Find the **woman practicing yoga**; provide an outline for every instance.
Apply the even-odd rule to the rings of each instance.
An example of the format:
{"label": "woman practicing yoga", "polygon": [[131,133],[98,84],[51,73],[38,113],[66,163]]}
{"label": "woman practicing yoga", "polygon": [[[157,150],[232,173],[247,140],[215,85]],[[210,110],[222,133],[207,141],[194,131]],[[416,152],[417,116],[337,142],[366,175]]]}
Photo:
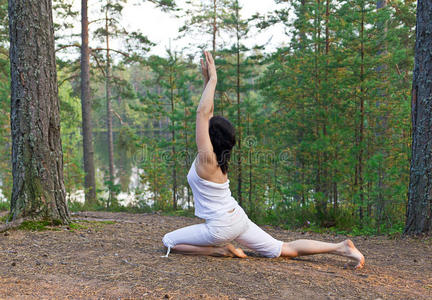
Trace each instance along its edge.
{"label": "woman practicing yoga", "polygon": [[277,240],[264,231],[250,220],[242,209],[231,195],[227,173],[231,152],[236,142],[234,128],[228,120],[219,116],[213,116],[214,107],[213,103],[217,79],[216,67],[212,55],[208,52],[204,52],[205,62],[201,59],[201,68],[204,78],[204,90],[196,113],[196,139],[198,154],[191,166],[187,178],[193,192],[195,209],[195,215],[206,220],[206,222],[182,228],[166,234],[163,238],[163,243],[167,248],[167,257],[170,251],[185,254],[238,257],[243,258],[247,256],[241,248],[236,248],[228,242],[234,241],[267,257],[277,257],[282,256],[292,258],[305,255],[320,254],[328,253],[348,257],[356,262],[356,269],[364,266],[364,257],[349,239],[339,243],[329,243],[311,240],[299,240],[288,242]]}

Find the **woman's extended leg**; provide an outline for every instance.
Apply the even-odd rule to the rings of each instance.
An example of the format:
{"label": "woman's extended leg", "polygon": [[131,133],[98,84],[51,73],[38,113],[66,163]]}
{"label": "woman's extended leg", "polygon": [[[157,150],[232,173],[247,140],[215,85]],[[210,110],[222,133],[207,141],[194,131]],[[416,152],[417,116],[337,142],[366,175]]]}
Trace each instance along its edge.
{"label": "woman's extended leg", "polygon": [[248,229],[237,238],[236,241],[245,246],[267,257],[277,257],[282,256],[292,258],[305,255],[322,254],[332,254],[344,256],[356,261],[357,265],[356,268],[361,268],[364,264],[364,257],[349,239],[339,243],[329,243],[311,240],[298,240],[290,242],[283,242],[274,238],[251,221],[248,219]]}
{"label": "woman's extended leg", "polygon": [[349,239],[339,243],[330,243],[312,240],[297,240],[287,243],[283,243],[282,247],[281,256],[290,257],[290,258],[307,255],[320,254],[333,254],[343,256],[349,258],[353,260],[357,263],[356,268],[362,268],[364,264],[365,260],[362,254],[354,245],[352,241]]}

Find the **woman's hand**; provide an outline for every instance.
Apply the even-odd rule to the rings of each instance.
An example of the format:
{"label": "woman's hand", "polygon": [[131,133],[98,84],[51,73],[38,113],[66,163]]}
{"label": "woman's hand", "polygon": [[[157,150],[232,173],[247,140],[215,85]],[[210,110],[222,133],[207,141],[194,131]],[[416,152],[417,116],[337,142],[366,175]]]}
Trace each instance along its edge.
{"label": "woman's hand", "polygon": [[210,52],[206,51],[203,53],[205,54],[207,67],[208,72],[209,80],[213,80],[217,81],[217,75],[215,63],[213,58]]}
{"label": "woman's hand", "polygon": [[201,70],[204,80],[204,89],[207,84],[209,80],[209,76],[207,64],[205,63],[203,59],[200,60],[201,64]]}

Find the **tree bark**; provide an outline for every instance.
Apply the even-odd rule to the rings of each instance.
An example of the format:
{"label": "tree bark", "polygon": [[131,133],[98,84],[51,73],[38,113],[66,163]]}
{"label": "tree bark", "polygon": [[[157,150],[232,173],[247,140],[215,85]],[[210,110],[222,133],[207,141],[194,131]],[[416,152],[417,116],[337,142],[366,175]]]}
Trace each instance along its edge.
{"label": "tree bark", "polygon": [[90,95],[90,63],[88,21],[88,13],[87,0],[82,0],[82,28],[81,61],[81,95],[82,117],[83,152],[85,177],[85,198],[86,204],[91,205],[95,204],[96,200],[95,167],[94,164],[94,156],[92,132],[91,102]]}
{"label": "tree bark", "polygon": [[110,51],[109,34],[109,30],[108,5],[106,11],[106,19],[105,17],[106,25],[106,61],[106,68],[105,72],[106,80],[106,94],[107,116],[107,127],[108,143],[109,165],[109,176],[110,180],[109,191],[109,200],[108,205],[112,205],[114,200],[114,192],[112,188],[114,184],[115,175],[114,172],[114,155],[113,132],[112,115],[111,94],[110,79],[111,81]]}
{"label": "tree bark", "polygon": [[237,126],[238,126],[237,130],[238,144],[237,171],[238,171],[237,175],[238,179],[237,186],[237,195],[239,204],[242,205],[243,200],[242,197],[242,180],[241,147],[241,129],[240,106],[240,31],[239,24],[240,20],[239,9],[239,4],[236,0],[236,21],[237,53],[237,70],[236,74],[237,78],[236,86],[237,102]]}
{"label": "tree bark", "polygon": [[60,131],[60,118],[54,42],[54,36],[51,0],[9,0],[10,48],[11,74],[11,121],[13,186],[11,204],[11,211],[12,221],[21,218],[41,218],[60,221],[64,223],[69,223],[69,214],[66,203],[63,175],[63,158]]}
{"label": "tree bark", "polygon": [[431,99],[432,91],[432,57],[430,50],[432,47],[432,24],[430,21],[432,18],[432,2],[424,0],[418,0],[417,12],[416,31],[415,60],[412,91],[412,150],[408,199],[407,216],[405,231],[406,234],[430,234],[432,227],[432,157],[431,153],[432,149],[432,103]]}
{"label": "tree bark", "polygon": [[177,211],[177,176],[176,172],[177,164],[176,165],[177,160],[176,156],[175,139],[175,119],[174,86],[174,71],[170,66],[170,75],[169,79],[170,85],[170,91],[171,113],[171,123],[172,129],[171,133],[172,151],[172,157],[173,161],[172,172],[173,180],[172,191],[173,209]]}

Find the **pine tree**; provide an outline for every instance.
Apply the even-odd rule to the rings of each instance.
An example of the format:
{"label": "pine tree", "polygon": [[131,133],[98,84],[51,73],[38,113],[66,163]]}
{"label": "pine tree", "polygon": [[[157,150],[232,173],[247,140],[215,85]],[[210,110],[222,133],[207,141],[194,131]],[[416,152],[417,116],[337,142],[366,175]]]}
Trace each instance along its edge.
{"label": "pine tree", "polygon": [[432,119],[432,108],[430,98],[432,92],[430,83],[432,71],[430,69],[432,56],[426,50],[431,49],[432,33],[430,30],[430,21],[432,17],[432,4],[428,1],[419,0],[417,10],[417,19],[416,28],[417,36],[415,50],[415,58],[414,75],[412,89],[412,151],[408,200],[408,206],[405,233],[410,234],[420,234],[424,233],[429,234],[432,230],[431,183],[430,179],[431,175],[430,167],[431,163],[430,149],[432,140],[430,138],[432,127],[430,123]]}
{"label": "pine tree", "polygon": [[9,1],[11,76],[11,105],[12,149],[13,178],[14,182],[11,203],[11,216],[13,220],[23,217],[45,218],[65,223],[69,223],[69,213],[66,205],[65,190],[63,179],[63,160],[60,133],[60,120],[57,81],[54,46],[54,35],[52,15],[52,5],[50,0],[43,1]]}

